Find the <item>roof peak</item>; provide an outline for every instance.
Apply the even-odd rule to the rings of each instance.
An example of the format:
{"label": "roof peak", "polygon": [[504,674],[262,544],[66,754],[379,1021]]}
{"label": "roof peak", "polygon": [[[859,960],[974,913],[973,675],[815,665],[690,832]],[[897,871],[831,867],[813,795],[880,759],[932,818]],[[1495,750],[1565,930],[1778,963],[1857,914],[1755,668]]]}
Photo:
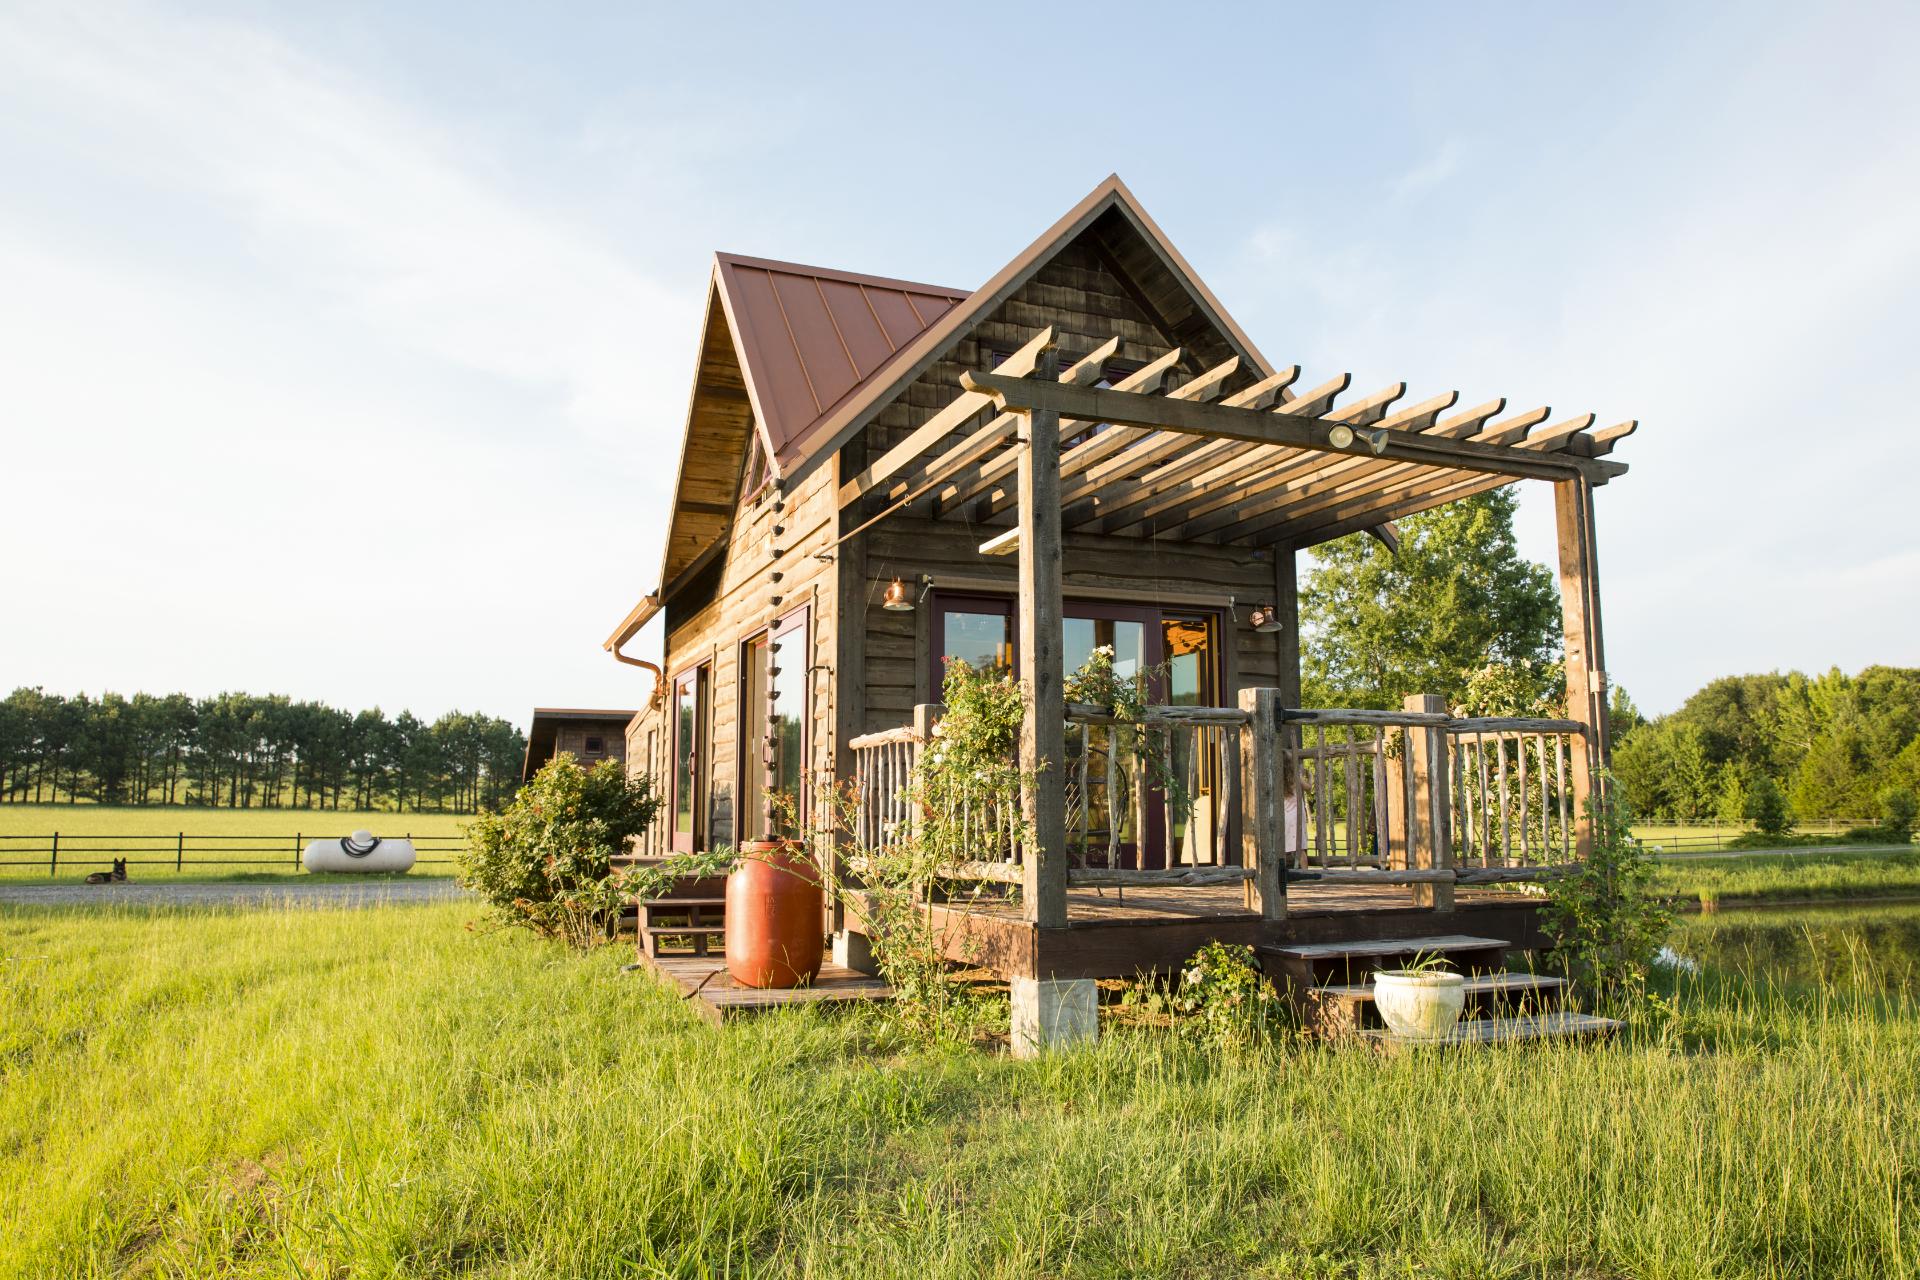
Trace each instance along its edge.
{"label": "roof peak", "polygon": [[717,250],[714,255],[716,265],[722,267],[745,267],[797,275],[804,275],[852,284],[934,295],[944,295],[959,300],[970,296],[972,290],[896,278]]}

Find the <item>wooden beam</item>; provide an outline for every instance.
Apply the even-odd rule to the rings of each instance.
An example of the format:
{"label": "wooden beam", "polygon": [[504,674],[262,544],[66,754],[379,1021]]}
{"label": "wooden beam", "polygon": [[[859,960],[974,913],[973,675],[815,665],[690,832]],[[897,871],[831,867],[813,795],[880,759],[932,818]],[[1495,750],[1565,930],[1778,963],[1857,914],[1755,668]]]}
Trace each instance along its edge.
{"label": "wooden beam", "polygon": [[[1235,537],[1304,524],[1320,511],[1393,493],[1424,482],[1433,475],[1432,467],[1368,457],[1342,473],[1328,464],[1252,503],[1245,503],[1226,515],[1184,526],[1169,536],[1196,537],[1236,524]],[[1492,443],[1517,441],[1550,411],[1544,407],[1509,417],[1470,436],[1468,440]]]}
{"label": "wooden beam", "polygon": [[1280,545],[1273,548],[1275,591],[1274,607],[1282,629],[1276,635],[1278,650],[1278,686],[1281,705],[1286,708],[1299,708],[1302,698],[1302,652],[1299,625],[1298,576],[1297,550],[1290,546]]}
{"label": "wooden beam", "polygon": [[[1175,539],[1197,537],[1209,530],[1202,517],[1230,508],[1211,522],[1221,528],[1245,517],[1248,501],[1285,483],[1291,477],[1314,474],[1342,465],[1355,466],[1372,459],[1370,454],[1358,458],[1305,451],[1244,445],[1242,454],[1229,466],[1216,469],[1170,489],[1163,500],[1148,503],[1135,517],[1102,522],[1102,532],[1111,532],[1150,518],[1150,532]],[[1436,397],[1401,414],[1388,414],[1388,408],[1406,389],[1401,382],[1327,416],[1329,420],[1357,428],[1375,425],[1418,431],[1431,425],[1432,418],[1456,393]],[[1276,412],[1291,413],[1292,404]],[[1076,513],[1068,511],[1070,524]]]}
{"label": "wooden beam", "polygon": [[[986,409],[990,407],[990,398],[971,393],[963,393],[856,476],[841,485],[838,502],[843,506],[853,501]],[[1001,363],[997,371],[1005,376],[1022,377],[1032,372],[1042,354],[1054,347],[1055,331],[1049,325]]]}
{"label": "wooden beam", "polygon": [[[995,458],[983,463],[969,476],[959,478],[936,495],[931,514],[941,517],[991,490],[1000,480],[1014,472],[1018,460],[1011,458]],[[1156,391],[1179,360],[1182,351],[1176,349],[1165,354],[1123,379],[1114,389],[1144,392]],[[1062,432],[1069,436],[1088,425],[1080,422],[1062,422]],[[1081,447],[1097,443],[1098,436]]]}
{"label": "wooden beam", "polygon": [[1391,521],[1516,482],[1513,478],[1497,476],[1465,476],[1430,468],[1427,477],[1411,488],[1351,512],[1329,512],[1325,523],[1300,522],[1278,531],[1229,531],[1220,540],[1264,545],[1283,540],[1305,548],[1356,532],[1370,531]]}
{"label": "wooden beam", "polygon": [[1020,744],[1020,768],[1035,781],[1022,787],[1022,814],[1029,838],[1024,853],[1021,903],[1025,919],[1042,929],[1066,927],[1065,707],[1063,653],[1062,551],[1060,517],[1060,417],[1056,410],[1039,406],[1026,415],[1027,444],[1017,455],[1018,529],[1020,538],[1018,620],[1020,677],[1026,693]]}
{"label": "wooden beam", "polygon": [[1287,911],[1284,874],[1286,781],[1282,777],[1280,690],[1271,688],[1251,688],[1238,691],[1239,707],[1249,715],[1249,724],[1242,730],[1240,794],[1242,798],[1242,863],[1255,869],[1250,884],[1254,906],[1266,920],[1285,919]]}
{"label": "wooden beam", "polygon": [[[1358,438],[1345,447],[1331,443],[1330,432],[1345,425],[1326,418],[1306,419],[1175,399],[986,374],[963,373],[962,386],[969,392],[989,392],[1002,408],[1045,410],[1120,426],[1163,428],[1207,437],[1235,439],[1335,453],[1368,452],[1370,445]],[[1544,454],[1381,428],[1376,456],[1488,474],[1556,480],[1578,477],[1603,479],[1624,471],[1618,464],[1557,454]]]}

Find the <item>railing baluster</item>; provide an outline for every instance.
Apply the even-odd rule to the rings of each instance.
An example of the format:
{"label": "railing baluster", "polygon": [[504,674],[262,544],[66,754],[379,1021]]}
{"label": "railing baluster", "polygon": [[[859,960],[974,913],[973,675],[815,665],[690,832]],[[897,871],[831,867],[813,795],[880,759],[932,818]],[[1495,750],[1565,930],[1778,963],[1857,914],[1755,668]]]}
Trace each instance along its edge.
{"label": "railing baluster", "polygon": [[1500,840],[1501,844],[1501,865],[1508,866],[1512,865],[1511,834],[1509,820],[1509,800],[1506,751],[1506,734],[1497,732],[1494,737],[1498,791]]}

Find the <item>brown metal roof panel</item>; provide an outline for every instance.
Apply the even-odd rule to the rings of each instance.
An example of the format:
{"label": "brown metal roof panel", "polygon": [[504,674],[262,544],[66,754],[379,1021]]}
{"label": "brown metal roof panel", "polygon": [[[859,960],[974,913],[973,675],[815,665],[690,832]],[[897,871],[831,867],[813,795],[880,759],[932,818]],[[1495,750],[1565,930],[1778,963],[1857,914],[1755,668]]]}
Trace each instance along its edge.
{"label": "brown metal roof panel", "polygon": [[894,355],[898,345],[890,339],[877,318],[869,296],[884,291],[838,281],[819,279],[817,285],[833,318],[840,338],[861,380],[869,376]]}
{"label": "brown metal roof panel", "polygon": [[843,396],[860,379],[815,277],[788,273],[770,273],[787,331],[805,370],[814,403],[811,417]]}
{"label": "brown metal roof panel", "polygon": [[769,271],[745,268],[729,274],[742,361],[756,392],[756,404],[776,449],[814,420],[819,412],[803,361],[788,331],[782,307]]}

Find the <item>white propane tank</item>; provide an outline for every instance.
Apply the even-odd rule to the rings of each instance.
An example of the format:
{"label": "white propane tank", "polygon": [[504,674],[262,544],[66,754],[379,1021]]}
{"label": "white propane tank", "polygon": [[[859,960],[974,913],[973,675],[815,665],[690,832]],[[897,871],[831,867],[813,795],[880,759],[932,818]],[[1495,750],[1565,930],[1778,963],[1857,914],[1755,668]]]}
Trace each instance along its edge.
{"label": "white propane tank", "polygon": [[380,839],[364,829],[344,838],[314,840],[305,847],[301,861],[308,872],[387,873],[407,872],[414,864],[416,856],[412,842],[407,839]]}

